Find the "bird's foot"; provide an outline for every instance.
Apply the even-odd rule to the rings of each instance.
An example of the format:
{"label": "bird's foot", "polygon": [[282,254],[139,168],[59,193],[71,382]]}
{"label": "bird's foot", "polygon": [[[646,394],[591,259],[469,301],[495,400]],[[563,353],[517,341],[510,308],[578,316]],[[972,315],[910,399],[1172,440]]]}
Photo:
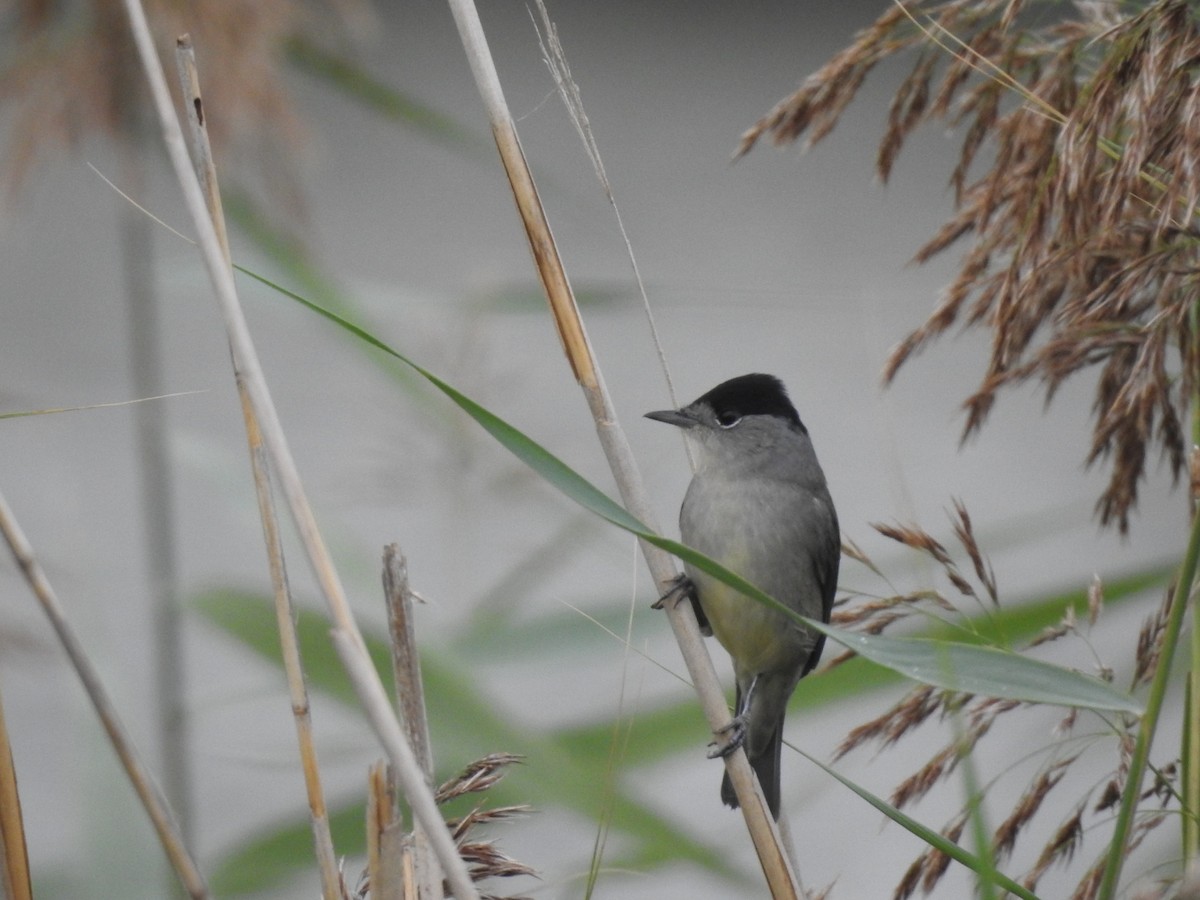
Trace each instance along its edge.
{"label": "bird's foot", "polygon": [[698,594],[694,583],[685,573],[681,573],[673,579],[667,591],[652,605],[651,609],[662,609],[668,602],[672,608],[685,600],[690,601],[701,634],[705,636],[712,636],[712,630],[698,598]]}
{"label": "bird's foot", "polygon": [[733,717],[728,724],[719,729],[715,732],[716,738],[709,746],[708,759],[725,758],[744,745],[747,733],[747,722],[745,714]]}
{"label": "bird's foot", "polygon": [[695,585],[686,573],[680,573],[671,581],[668,589],[650,608],[655,609],[663,609],[667,602],[677,604],[685,599],[695,601],[696,595]]}

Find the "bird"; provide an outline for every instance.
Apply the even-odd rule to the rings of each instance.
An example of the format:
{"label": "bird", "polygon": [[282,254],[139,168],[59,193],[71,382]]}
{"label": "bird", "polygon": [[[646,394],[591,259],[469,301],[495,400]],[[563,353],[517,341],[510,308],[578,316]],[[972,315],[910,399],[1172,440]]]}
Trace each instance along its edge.
{"label": "bird", "polygon": [[[828,623],[837,586],[841,541],[836,511],[808,432],[779,378],[756,372],[727,380],[683,408],[648,412],[645,417],[680,427],[695,450],[695,470],[681,507],[679,524],[682,543],[721,563],[797,613]],[[713,755],[726,755],[743,745],[774,819],[779,819],[781,753],[786,706],[800,679],[818,664],[826,636],[750,598],[685,562],[684,573],[663,601],[675,594],[690,597],[703,633],[714,635],[732,659],[736,686],[734,715],[726,741]],[[720,793],[725,805],[737,809],[738,801],[727,772]]]}

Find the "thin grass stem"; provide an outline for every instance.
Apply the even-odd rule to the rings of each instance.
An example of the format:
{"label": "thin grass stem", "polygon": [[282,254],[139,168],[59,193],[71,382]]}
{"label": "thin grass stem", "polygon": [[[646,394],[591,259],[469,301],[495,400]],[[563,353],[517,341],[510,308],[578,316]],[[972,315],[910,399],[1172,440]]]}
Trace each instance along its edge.
{"label": "thin grass stem", "polygon": [[967,741],[960,708],[955,713],[953,720],[969,820],[977,857],[981,863],[977,881],[978,895],[982,900],[996,900],[996,869],[992,843],[984,807],[985,792],[980,789],[978,774],[971,747]]}
{"label": "thin grass stem", "polygon": [[1115,897],[1130,838],[1131,830],[1154,736],[1169,684],[1171,668],[1200,559],[1200,515],[1193,518],[1189,540],[1174,589],[1171,607],[1145,709],[1139,725],[1110,845],[1098,896],[1100,900],[1111,900]]}
{"label": "thin grass stem", "polygon": [[[1181,828],[1182,848],[1185,871],[1192,866],[1200,855],[1200,628],[1195,627],[1196,613],[1193,609],[1193,625],[1190,642],[1191,662],[1185,699],[1181,757],[1183,774],[1181,806],[1182,818]],[[1191,412],[1192,444],[1190,459],[1190,484],[1193,520],[1200,517],[1200,382],[1199,373],[1193,373],[1190,403]],[[1188,324],[1193,348],[1200,337],[1200,299],[1190,304]]]}

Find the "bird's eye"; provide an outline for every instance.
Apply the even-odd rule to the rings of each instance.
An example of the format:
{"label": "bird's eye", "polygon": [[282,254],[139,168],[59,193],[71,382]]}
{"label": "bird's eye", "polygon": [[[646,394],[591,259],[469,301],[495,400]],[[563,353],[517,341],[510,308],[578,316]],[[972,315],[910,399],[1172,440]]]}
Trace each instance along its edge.
{"label": "bird's eye", "polygon": [[735,427],[742,419],[741,415],[733,412],[722,412],[717,414],[717,421],[720,426],[725,429],[729,429]]}

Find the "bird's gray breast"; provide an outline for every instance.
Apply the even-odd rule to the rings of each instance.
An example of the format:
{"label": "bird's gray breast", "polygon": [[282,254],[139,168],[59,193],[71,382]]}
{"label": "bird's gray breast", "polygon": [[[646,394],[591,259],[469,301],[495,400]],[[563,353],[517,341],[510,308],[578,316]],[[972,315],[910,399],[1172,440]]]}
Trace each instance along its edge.
{"label": "bird's gray breast", "polygon": [[[691,483],[681,511],[680,528],[683,541],[736,572],[791,609],[811,618],[824,619],[826,587],[821,581],[831,553],[836,567],[838,547],[837,526],[831,500],[823,483],[814,484],[769,477],[717,478],[710,473],[699,473]],[[794,621],[729,588],[703,573],[687,567],[715,635],[734,659],[736,668],[747,675],[802,668],[818,636]]]}

